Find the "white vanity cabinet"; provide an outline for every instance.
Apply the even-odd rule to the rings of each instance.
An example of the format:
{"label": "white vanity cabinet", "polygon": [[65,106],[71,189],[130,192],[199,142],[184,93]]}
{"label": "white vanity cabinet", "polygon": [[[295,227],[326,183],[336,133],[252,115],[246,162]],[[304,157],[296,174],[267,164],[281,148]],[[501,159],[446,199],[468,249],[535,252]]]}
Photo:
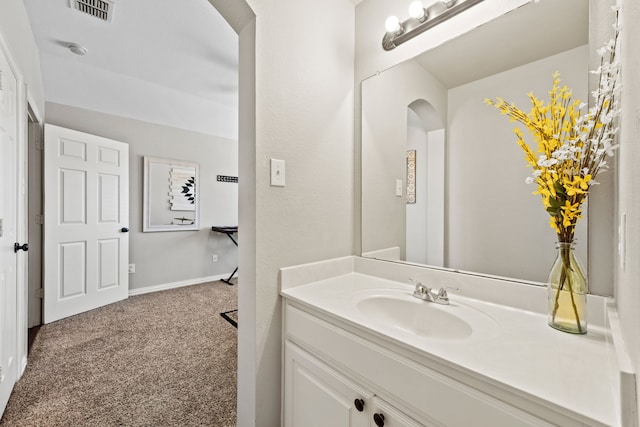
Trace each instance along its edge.
{"label": "white vanity cabinet", "polygon": [[354,383],[290,341],[285,344],[285,356],[284,419],[284,427],[294,427],[298,426],[311,427],[315,426],[352,427],[384,426],[389,427],[418,427],[422,425],[395,408]]}
{"label": "white vanity cabinet", "polygon": [[285,351],[285,377],[284,398],[287,403],[284,406],[284,427],[304,426],[364,427],[370,425],[365,411],[372,396],[294,344],[287,341]]}
{"label": "white vanity cabinet", "polygon": [[539,416],[536,407],[517,407],[518,399],[514,399],[515,405],[508,399],[497,398],[479,388],[471,376],[468,383],[460,380],[463,376],[433,368],[419,357],[413,357],[400,348],[396,348],[383,338],[355,329],[348,323],[316,311],[312,308],[285,299],[284,310],[283,423],[284,427],[357,426],[415,427],[420,426],[460,427],[477,426],[505,427],[536,426],[585,426],[581,422],[550,412]]}

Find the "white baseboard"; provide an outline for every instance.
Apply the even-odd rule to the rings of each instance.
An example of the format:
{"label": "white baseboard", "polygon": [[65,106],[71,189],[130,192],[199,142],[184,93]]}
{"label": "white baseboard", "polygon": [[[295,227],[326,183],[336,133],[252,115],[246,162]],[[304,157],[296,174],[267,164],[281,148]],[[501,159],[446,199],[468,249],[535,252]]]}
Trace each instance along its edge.
{"label": "white baseboard", "polygon": [[160,291],[182,287],[197,284],[225,279],[229,277],[231,273],[224,273],[226,274],[191,279],[155,285],[140,288],[130,289],[128,295],[131,296],[138,295]]}

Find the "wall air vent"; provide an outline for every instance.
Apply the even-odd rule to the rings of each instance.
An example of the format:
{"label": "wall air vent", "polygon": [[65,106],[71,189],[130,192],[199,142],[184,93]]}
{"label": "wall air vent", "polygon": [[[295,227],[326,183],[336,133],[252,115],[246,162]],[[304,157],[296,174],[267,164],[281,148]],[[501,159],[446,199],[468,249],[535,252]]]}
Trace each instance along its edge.
{"label": "wall air vent", "polygon": [[103,21],[111,22],[112,20],[114,5],[113,1],[105,0],[70,0],[70,7],[88,15],[95,17]]}

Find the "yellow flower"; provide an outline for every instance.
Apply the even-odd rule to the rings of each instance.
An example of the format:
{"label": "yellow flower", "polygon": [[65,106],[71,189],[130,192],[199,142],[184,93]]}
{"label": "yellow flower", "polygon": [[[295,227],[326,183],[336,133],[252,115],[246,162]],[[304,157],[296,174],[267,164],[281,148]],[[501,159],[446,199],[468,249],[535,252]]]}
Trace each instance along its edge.
{"label": "yellow flower", "polygon": [[592,175],[588,174],[583,178],[576,176],[574,177],[572,182],[565,184],[566,191],[568,196],[573,196],[579,194],[583,194],[587,193],[589,188],[589,184],[587,184],[591,181]]}
{"label": "yellow flower", "polygon": [[565,227],[569,227],[575,224],[576,220],[581,217],[581,210],[579,209],[580,203],[573,203],[572,204],[570,200],[566,200],[564,206],[561,206],[563,220],[561,224]]}

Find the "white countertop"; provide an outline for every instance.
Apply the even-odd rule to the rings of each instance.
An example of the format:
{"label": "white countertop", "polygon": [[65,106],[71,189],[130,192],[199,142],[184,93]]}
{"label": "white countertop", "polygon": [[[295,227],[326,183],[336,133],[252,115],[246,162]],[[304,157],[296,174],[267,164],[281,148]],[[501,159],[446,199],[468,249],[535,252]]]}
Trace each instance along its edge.
{"label": "white countertop", "polygon": [[590,326],[586,335],[574,335],[561,332],[549,327],[545,315],[465,297],[450,293],[451,307],[443,306],[443,310],[465,307],[477,310],[492,320],[479,327],[467,338],[457,340],[422,337],[398,328],[389,322],[371,319],[356,308],[358,298],[368,292],[383,294],[391,292],[412,294],[413,289],[411,285],[358,273],[350,273],[283,290],[281,294],[289,300],[308,305],[326,314],[396,341],[430,358],[434,358],[455,368],[471,372],[490,381],[512,389],[544,404],[561,408],[585,416],[596,425],[619,426],[612,375],[607,358],[612,357],[607,338],[608,330]]}

